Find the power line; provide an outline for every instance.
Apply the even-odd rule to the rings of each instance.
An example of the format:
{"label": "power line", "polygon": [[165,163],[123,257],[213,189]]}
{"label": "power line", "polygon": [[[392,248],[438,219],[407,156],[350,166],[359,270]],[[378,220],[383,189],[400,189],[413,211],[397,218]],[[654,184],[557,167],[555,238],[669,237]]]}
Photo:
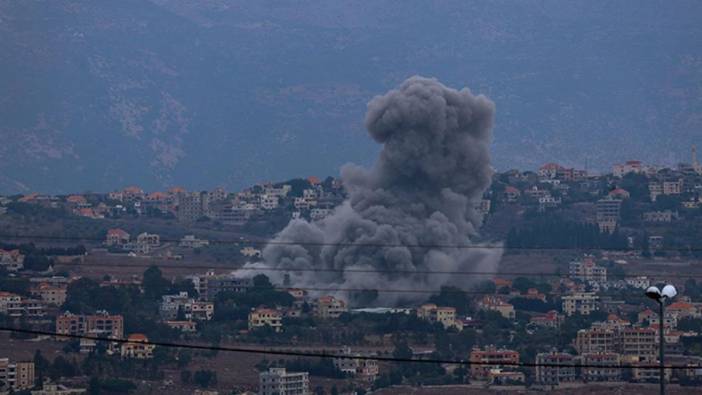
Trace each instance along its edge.
{"label": "power line", "polygon": [[[606,247],[510,247],[498,244],[419,244],[383,243],[337,242],[306,242],[275,240],[247,240],[207,240],[211,244],[254,245],[278,245],[318,247],[352,247],[375,248],[388,248],[397,247],[430,249],[434,248],[459,249],[467,249],[531,251],[608,251],[615,252],[636,251],[636,249],[627,249]],[[18,235],[0,234],[1,239],[29,239],[55,241],[84,241],[103,242],[104,238],[69,236],[31,235]],[[702,247],[690,246],[686,248],[680,247],[676,248],[668,247],[656,248],[655,251],[682,252],[702,252]],[[179,243],[181,239],[160,239],[166,243]]]}
{"label": "power line", "polygon": [[[213,351],[233,352],[268,355],[303,357],[372,360],[383,362],[398,362],[467,365],[511,366],[518,367],[543,367],[566,368],[591,368],[624,369],[636,368],[651,369],[658,369],[660,365],[637,365],[575,364],[539,363],[517,362],[502,362],[496,363],[480,361],[437,359],[425,359],[356,355],[349,355],[320,352],[286,351],[280,350],[198,345],[194,344],[175,343],[152,341],[131,341],[127,339],[112,339],[73,334],[68,334],[30,329],[0,326],[0,331],[46,336],[50,336],[127,344],[151,345],[155,346]],[[667,365],[665,369],[690,369],[695,367],[675,365]]]}
{"label": "power line", "polygon": [[[165,264],[161,263],[146,264],[120,263],[116,267],[146,268],[150,266],[156,266],[160,268],[185,269],[246,271],[275,272],[310,272],[333,273],[354,273],[377,274],[413,274],[430,275],[437,274],[483,276],[497,276],[552,277],[566,278],[571,275],[562,273],[530,272],[502,271],[497,272],[461,270],[454,271],[432,270],[418,270],[372,269],[345,269],[323,268],[296,268],[274,267],[229,267],[218,265]],[[691,274],[657,273],[652,272],[648,273],[608,273],[607,277],[620,278],[654,277],[677,278],[702,278],[702,274]],[[61,262],[63,263],[54,263],[54,266],[64,266],[107,267],[107,264],[89,263]]]}

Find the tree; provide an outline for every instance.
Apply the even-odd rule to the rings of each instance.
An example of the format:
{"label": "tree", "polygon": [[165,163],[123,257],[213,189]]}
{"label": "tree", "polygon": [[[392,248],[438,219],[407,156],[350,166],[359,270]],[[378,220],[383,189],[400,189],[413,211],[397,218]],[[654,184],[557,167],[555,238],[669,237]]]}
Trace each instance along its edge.
{"label": "tree", "polygon": [[191,382],[192,374],[189,370],[182,370],[180,373],[180,378],[181,382],[185,384],[189,384]]}
{"label": "tree", "polygon": [[193,376],[193,382],[202,388],[206,388],[217,383],[217,377],[216,372],[208,370],[197,370]]}
{"label": "tree", "polygon": [[406,341],[402,340],[396,343],[392,354],[394,358],[405,359],[409,359],[413,357],[413,352]]}
{"label": "tree", "polygon": [[[467,296],[466,292],[457,287],[447,286],[442,286],[439,295],[433,295],[429,298],[429,302],[442,306],[454,307],[459,314],[464,314],[470,311],[470,300]],[[493,293],[494,291],[494,283],[493,285]]]}
{"label": "tree", "polygon": [[162,277],[162,272],[157,266],[154,265],[147,268],[143,275],[143,287],[145,296],[150,299],[157,299],[166,293],[170,286],[170,282]]}

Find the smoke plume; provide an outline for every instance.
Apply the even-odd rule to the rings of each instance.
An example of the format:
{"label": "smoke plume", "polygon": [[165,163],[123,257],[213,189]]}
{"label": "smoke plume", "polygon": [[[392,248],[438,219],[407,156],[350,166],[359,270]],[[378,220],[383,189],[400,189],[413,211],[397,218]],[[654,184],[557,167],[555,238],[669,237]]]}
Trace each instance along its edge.
{"label": "smoke plume", "polygon": [[[494,103],[482,95],[474,95],[466,88],[459,91],[445,86],[436,80],[416,76],[408,79],[397,88],[369,101],[365,124],[370,136],[383,147],[376,162],[370,169],[351,164],[342,167],[341,177],[349,198],[322,221],[312,223],[302,220],[294,220],[274,238],[278,242],[295,242],[301,245],[269,244],[263,251],[263,261],[260,265],[290,270],[288,274],[291,286],[302,287],[384,289],[438,289],[443,285],[453,285],[465,288],[472,281],[471,277],[431,273],[427,271],[494,270],[499,260],[499,252],[470,248],[449,247],[470,245],[470,239],[476,235],[483,217],[474,209],[489,184],[493,173],[488,152],[492,134]],[[429,295],[379,292],[374,304],[394,304],[402,301],[424,299]],[[338,291],[337,295],[354,301],[354,294]],[[335,269],[327,272],[300,271],[300,269]],[[358,273],[357,270],[379,270],[375,273]]]}

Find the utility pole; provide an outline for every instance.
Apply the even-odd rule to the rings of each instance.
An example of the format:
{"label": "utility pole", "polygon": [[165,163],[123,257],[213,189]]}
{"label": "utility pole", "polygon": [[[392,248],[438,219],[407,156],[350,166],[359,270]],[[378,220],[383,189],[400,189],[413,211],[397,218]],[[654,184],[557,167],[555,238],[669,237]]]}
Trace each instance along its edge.
{"label": "utility pole", "polygon": [[660,395],[665,395],[665,381],[664,358],[665,341],[664,332],[664,301],[662,297],[658,301],[660,309],[659,310],[659,371],[660,391]]}
{"label": "utility pole", "polygon": [[677,295],[677,291],[673,285],[665,285],[662,290],[655,286],[649,287],[645,292],[648,297],[656,301],[659,305],[659,371],[660,395],[665,395],[665,378],[664,355],[665,344],[664,329],[664,305],[666,299],[671,299]]}

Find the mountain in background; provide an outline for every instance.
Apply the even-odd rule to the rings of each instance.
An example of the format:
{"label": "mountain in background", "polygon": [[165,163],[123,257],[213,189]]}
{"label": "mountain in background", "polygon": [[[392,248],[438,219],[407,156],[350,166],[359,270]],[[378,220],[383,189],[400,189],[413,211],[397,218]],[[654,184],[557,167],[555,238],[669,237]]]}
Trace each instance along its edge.
{"label": "mountain in background", "polygon": [[690,144],[702,145],[702,3],[695,1],[577,1],[564,3],[556,0],[423,2],[405,1],[344,2],[302,1],[285,6],[265,2],[201,0],[49,2],[1,1],[0,11],[0,193],[104,191],[135,183],[149,190],[177,184],[194,189],[221,185],[232,189],[260,181],[310,175],[336,174],[344,162],[371,163],[379,150],[362,129],[366,102],[415,74],[436,77],[451,87],[464,87],[491,97],[498,106],[492,159],[496,168],[534,168],[546,161],[604,170],[615,162],[635,158],[665,165],[687,160]]}

